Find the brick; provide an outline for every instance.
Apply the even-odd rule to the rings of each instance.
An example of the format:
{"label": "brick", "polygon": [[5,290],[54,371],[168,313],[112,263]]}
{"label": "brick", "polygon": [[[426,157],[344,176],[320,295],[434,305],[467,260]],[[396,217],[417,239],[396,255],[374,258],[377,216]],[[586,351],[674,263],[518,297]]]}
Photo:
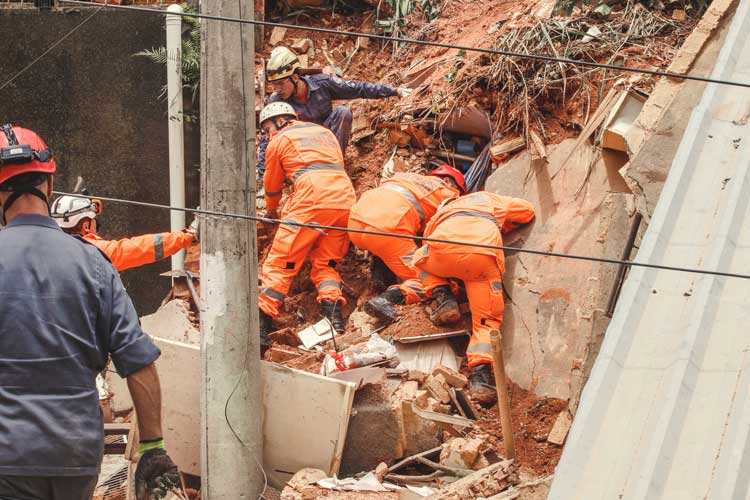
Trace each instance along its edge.
{"label": "brick", "polygon": [[467,469],[471,469],[479,456],[479,452],[483,442],[480,438],[475,438],[468,439],[462,438],[456,438],[444,444],[440,457],[440,463],[449,467]]}
{"label": "brick", "polygon": [[414,401],[416,398],[416,394],[418,390],[418,383],[415,381],[407,381],[401,385],[400,390],[400,396],[403,401]]}
{"label": "brick", "polygon": [[561,446],[564,443],[568,433],[572,424],[572,420],[569,412],[566,410],[559,414],[547,439],[548,442]]}
{"label": "brick", "polygon": [[415,397],[415,402],[418,407],[424,409],[427,405],[429,395],[428,391],[424,390],[417,390]]}
{"label": "brick", "polygon": [[425,387],[435,399],[445,404],[450,403],[451,400],[450,395],[447,389],[445,378],[439,374],[437,375],[431,375],[426,378],[424,385]]}
{"label": "brick", "polygon": [[467,377],[452,369],[439,364],[433,371],[433,375],[442,375],[448,384],[453,387],[460,389],[464,388],[468,383]]}
{"label": "brick", "polygon": [[384,478],[388,473],[389,466],[384,462],[382,462],[376,467],[375,472],[376,476],[378,479],[378,481],[383,482]]}
{"label": "brick", "polygon": [[265,357],[266,360],[278,363],[283,363],[283,362],[298,358],[300,356],[299,352],[292,348],[287,347],[280,345],[276,346],[272,346],[266,354]]}

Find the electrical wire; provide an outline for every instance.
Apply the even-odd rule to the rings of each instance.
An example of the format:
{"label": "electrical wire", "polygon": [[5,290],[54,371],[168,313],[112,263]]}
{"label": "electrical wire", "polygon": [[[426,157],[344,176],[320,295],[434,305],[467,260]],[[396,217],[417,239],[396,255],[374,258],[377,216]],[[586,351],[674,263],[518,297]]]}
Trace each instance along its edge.
{"label": "electrical wire", "polygon": [[199,209],[186,208],[117,198],[77,194],[58,191],[52,191],[58,195],[79,197],[152,208],[180,211],[206,216],[222,218],[230,218],[273,224],[307,228],[319,231],[329,230],[413,240],[418,238],[421,242],[452,244],[462,246],[531,254],[535,255],[596,262],[610,264],[698,274],[737,278],[750,279],[750,274],[745,274],[657,264],[555,252],[500,245],[494,245],[428,237],[416,237],[412,235],[366,230],[299,222],[289,219],[277,219]]}
{"label": "electrical wire", "polygon": [[4,89],[34,65],[45,56],[78,30],[104,8],[96,6],[96,10],[68,32],[65,35],[55,42],[41,54],[4,83],[0,86],[0,90]]}
{"label": "electrical wire", "polygon": [[[626,67],[609,64],[584,61],[539,54],[521,53],[497,49],[474,47],[424,40],[420,40],[350,31],[272,22],[193,13],[175,13],[157,9],[142,7],[105,4],[106,7],[118,10],[129,10],[164,15],[176,15],[202,19],[249,24],[257,26],[276,27],[346,36],[359,37],[394,42],[461,50],[496,55],[556,63],[568,64],[615,71],[645,74],[655,76],[749,88],[750,83],[744,82],[738,82],[653,70]],[[60,2],[78,5],[92,5],[89,1],[77,0],[59,0]]]}

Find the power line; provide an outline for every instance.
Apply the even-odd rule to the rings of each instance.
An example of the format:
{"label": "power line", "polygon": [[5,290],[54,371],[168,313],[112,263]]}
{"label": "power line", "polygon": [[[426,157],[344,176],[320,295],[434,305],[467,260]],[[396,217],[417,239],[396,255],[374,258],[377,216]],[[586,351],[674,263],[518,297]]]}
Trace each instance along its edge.
{"label": "power line", "polygon": [[288,219],[274,219],[263,217],[198,209],[175,207],[167,205],[108,197],[53,191],[57,195],[86,198],[145,207],[180,211],[214,217],[244,220],[269,224],[281,224],[290,226],[307,228],[319,231],[326,230],[347,232],[414,240],[419,238],[422,242],[452,244],[471,247],[522,253],[551,257],[597,262],[602,263],[680,272],[727,277],[750,279],[750,275],[737,273],[681,267],[605,258],[530,249],[500,245],[493,245],[427,237],[416,237],[412,235],[356,229],[299,222]]}
{"label": "power line", "polygon": [[[464,46],[432,41],[412,39],[373,34],[281,23],[193,13],[168,13],[167,11],[142,7],[118,5],[106,5],[106,7],[114,9],[135,11],[165,15],[169,14],[193,18],[250,24],[257,26],[278,27],[338,35],[368,38],[378,40],[469,51],[548,62],[559,63],[625,72],[645,74],[649,75],[733,86],[745,88],[750,88],[750,83],[738,82],[652,70],[626,67],[608,64],[577,60],[537,54],[521,53],[497,49]],[[91,5],[90,2],[79,0],[60,0],[60,2],[78,5]]]}
{"label": "power line", "polygon": [[54,49],[79,29],[98,13],[102,10],[103,7],[98,7],[92,14],[87,17],[58,40],[54,43],[40,55],[23,68],[12,77],[0,86],[0,90],[4,89],[5,87],[9,85],[34,65],[46,55]]}

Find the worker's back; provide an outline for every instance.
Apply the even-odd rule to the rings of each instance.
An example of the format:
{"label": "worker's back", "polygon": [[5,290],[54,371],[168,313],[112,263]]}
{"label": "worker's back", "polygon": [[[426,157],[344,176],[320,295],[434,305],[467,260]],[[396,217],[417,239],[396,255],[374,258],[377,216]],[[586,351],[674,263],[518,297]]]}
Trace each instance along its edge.
{"label": "worker's back", "polygon": [[355,193],[350,179],[344,168],[344,162],[340,146],[332,132],[321,126],[311,123],[292,121],[289,125],[273,135],[266,153],[266,172],[264,183],[267,197],[276,198],[267,200],[268,208],[275,208],[285,179],[295,187],[287,205],[287,210],[298,209],[348,208],[355,202]]}
{"label": "worker's back", "polygon": [[45,476],[77,476],[96,475],[103,447],[102,419],[95,382],[96,374],[104,369],[110,352],[118,372],[124,375],[133,372],[132,362],[138,354],[156,358],[159,353],[141,333],[137,317],[113,267],[94,247],[62,232],[53,219],[39,215],[20,215],[12,219],[0,235],[0,382],[0,475]]}

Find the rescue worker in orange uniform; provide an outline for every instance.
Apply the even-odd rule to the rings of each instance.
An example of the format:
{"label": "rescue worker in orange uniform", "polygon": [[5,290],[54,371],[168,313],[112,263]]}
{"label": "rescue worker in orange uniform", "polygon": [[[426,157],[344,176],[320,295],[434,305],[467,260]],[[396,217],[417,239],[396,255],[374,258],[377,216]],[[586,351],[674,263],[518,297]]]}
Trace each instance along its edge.
{"label": "rescue worker in orange uniform", "polygon": [[[471,393],[480,403],[490,403],[494,401],[496,393],[492,377],[492,355],[489,331],[501,328],[504,308],[502,277],[505,270],[504,252],[500,250],[444,243],[427,242],[415,251],[411,265],[424,274],[423,283],[426,289],[449,278],[461,279],[466,289],[472,318],[472,335],[467,351],[468,364],[471,369]],[[530,222],[536,216],[532,204],[525,200],[482,191],[447,201],[438,211],[428,224],[424,233],[424,237],[498,246],[503,245],[503,236],[519,225]]]}
{"label": "rescue worker in orange uniform", "polygon": [[[350,209],[356,199],[354,188],[345,170],[341,149],[335,136],[330,130],[313,123],[298,121],[291,105],[284,102],[276,102],[268,105],[260,112],[259,123],[270,139],[266,153],[266,170],[264,181],[267,218],[278,218],[278,209],[285,181],[294,187],[281,213],[281,219],[299,222],[341,227],[346,227]],[[262,267],[259,298],[261,349],[265,350],[269,346],[268,334],[273,331],[272,320],[277,315],[293,279],[308,256],[312,264],[311,278],[318,290],[317,298],[323,313],[331,322],[337,332],[343,332],[344,326],[341,309],[345,303],[341,288],[341,279],[335,267],[348,252],[349,238],[346,232],[312,229],[281,224],[278,228],[269,253]]]}
{"label": "rescue worker in orange uniform", "polygon": [[[443,201],[457,196],[465,191],[464,174],[449,165],[441,165],[426,176],[413,173],[397,173],[376,188],[365,192],[351,210],[347,227],[354,229],[395,233],[416,237],[422,234],[426,225]],[[457,302],[447,282],[425,291],[416,271],[407,264],[418,246],[414,239],[404,239],[352,232],[348,235],[356,246],[379,257],[402,282],[389,288],[386,292],[367,301],[364,306],[365,312],[382,320],[393,321],[398,317],[393,305],[418,303],[428,298],[434,298],[438,305],[431,314],[431,321],[437,325],[453,323],[461,318]]]}
{"label": "rescue worker in orange uniform", "polygon": [[194,226],[182,231],[169,232],[150,234],[116,240],[106,240],[98,235],[99,225],[97,218],[102,210],[102,201],[73,196],[61,196],[54,201],[51,208],[51,215],[64,232],[81,237],[94,245],[106,255],[119,272],[152,263],[171,256],[198,241],[197,231]]}

